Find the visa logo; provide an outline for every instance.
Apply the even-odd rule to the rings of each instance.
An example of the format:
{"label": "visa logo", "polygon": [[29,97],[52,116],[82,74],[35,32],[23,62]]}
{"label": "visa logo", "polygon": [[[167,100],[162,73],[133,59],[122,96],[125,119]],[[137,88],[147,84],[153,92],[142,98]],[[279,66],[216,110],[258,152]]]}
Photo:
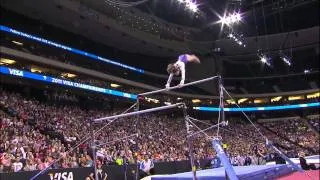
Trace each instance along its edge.
{"label": "visa logo", "polygon": [[23,77],[24,76],[23,71],[18,70],[14,69],[10,69],[9,67],[9,73],[12,75],[19,76]]}

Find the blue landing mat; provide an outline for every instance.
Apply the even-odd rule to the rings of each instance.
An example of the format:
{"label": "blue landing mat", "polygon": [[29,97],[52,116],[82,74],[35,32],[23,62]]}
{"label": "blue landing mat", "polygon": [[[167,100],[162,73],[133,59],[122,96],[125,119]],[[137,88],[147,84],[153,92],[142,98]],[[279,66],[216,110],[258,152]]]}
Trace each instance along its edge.
{"label": "blue landing mat", "polygon": [[[290,165],[256,165],[252,166],[238,166],[234,167],[235,172],[239,179],[244,180],[256,180],[275,179],[278,177],[289,174],[295,171]],[[222,166],[221,168],[212,169],[197,171],[197,176],[198,180],[225,180],[225,170]],[[151,180],[192,180],[192,172],[188,172],[184,173],[181,173],[169,175],[161,175],[151,176]]]}

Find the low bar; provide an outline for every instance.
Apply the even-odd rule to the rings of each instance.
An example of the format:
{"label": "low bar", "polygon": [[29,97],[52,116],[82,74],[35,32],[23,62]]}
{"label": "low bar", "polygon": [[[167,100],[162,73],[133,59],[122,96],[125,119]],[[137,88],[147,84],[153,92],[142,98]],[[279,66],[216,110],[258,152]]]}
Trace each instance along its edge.
{"label": "low bar", "polygon": [[174,108],[185,104],[183,103],[178,103],[176,104],[165,106],[158,107],[144,110],[131,112],[129,113],[116,115],[102,118],[100,118],[93,120],[93,122],[98,123],[102,121],[104,121],[112,119],[114,120],[115,119],[125,117],[132,116],[140,114],[142,114],[150,112],[158,111],[168,109]]}
{"label": "low bar", "polygon": [[157,90],[144,93],[138,94],[138,96],[144,96],[157,93],[165,91],[167,91],[175,89],[184,87],[197,84],[212,80],[219,77],[220,76],[214,76],[212,77],[211,77],[204,79],[187,83],[181,86],[175,86],[167,88]]}

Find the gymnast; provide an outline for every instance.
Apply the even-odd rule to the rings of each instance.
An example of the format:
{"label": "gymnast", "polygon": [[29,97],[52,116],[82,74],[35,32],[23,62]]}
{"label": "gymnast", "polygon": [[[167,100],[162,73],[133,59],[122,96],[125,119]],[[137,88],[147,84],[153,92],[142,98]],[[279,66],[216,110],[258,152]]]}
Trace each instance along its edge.
{"label": "gymnast", "polygon": [[170,74],[165,87],[168,88],[170,87],[170,84],[174,75],[179,76],[177,75],[181,74],[181,78],[180,83],[178,86],[180,86],[184,85],[185,77],[185,64],[189,62],[201,63],[198,57],[196,55],[192,54],[183,54],[178,57],[178,61],[174,63],[169,64],[167,67],[167,72]]}

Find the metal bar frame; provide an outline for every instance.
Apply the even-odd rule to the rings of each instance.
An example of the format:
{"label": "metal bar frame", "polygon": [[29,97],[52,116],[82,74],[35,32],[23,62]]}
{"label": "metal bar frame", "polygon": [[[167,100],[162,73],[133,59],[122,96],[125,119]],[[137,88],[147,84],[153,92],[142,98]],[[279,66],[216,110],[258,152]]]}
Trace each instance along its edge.
{"label": "metal bar frame", "polygon": [[180,85],[175,86],[167,88],[157,90],[143,93],[142,93],[137,96],[144,96],[158,93],[166,91],[174,90],[175,89],[182,88],[188,86],[194,85],[208,81],[212,80],[219,77],[220,76],[215,76],[207,78],[201,80],[195,81],[188,83],[185,84],[180,86]]}
{"label": "metal bar frame", "polygon": [[143,114],[151,112],[163,110],[170,109],[181,106],[181,105],[185,105],[182,103],[176,103],[176,104],[164,106],[153,108],[148,109],[139,111],[129,112],[131,113],[122,114],[111,116],[95,119],[94,118],[93,122],[98,123],[112,119],[116,119],[126,117],[137,115]]}

